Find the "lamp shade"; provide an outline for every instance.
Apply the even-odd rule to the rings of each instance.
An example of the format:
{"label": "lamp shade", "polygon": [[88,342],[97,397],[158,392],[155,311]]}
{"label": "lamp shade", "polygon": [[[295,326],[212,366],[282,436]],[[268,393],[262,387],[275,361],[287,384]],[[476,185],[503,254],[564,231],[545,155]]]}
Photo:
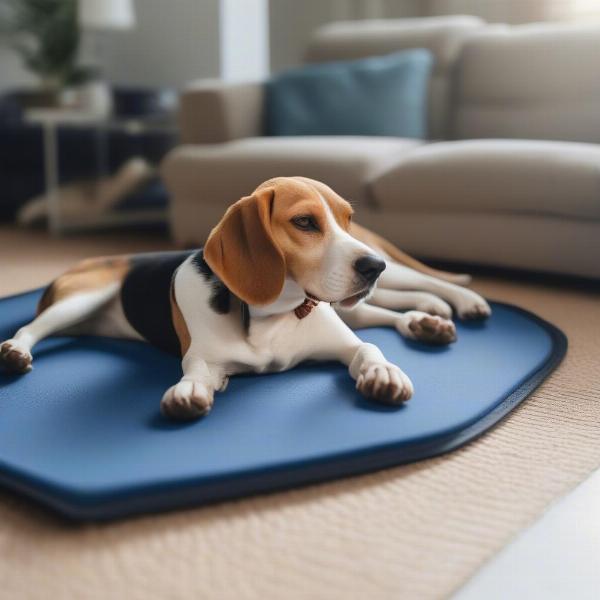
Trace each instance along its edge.
{"label": "lamp shade", "polygon": [[129,29],[133,27],[135,23],[135,18],[133,0],[79,0],[79,22],[82,27],[98,29]]}

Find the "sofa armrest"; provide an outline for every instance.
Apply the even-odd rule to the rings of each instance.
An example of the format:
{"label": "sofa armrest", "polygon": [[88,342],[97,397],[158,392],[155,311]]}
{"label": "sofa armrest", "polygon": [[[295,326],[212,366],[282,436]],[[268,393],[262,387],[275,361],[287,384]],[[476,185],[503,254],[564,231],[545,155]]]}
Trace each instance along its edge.
{"label": "sofa armrest", "polygon": [[262,136],[263,130],[263,108],[264,94],[262,82],[229,83],[216,80],[201,80],[189,84],[183,92],[181,99],[178,119],[181,133],[181,142],[187,144],[204,144],[219,143],[246,137]]}

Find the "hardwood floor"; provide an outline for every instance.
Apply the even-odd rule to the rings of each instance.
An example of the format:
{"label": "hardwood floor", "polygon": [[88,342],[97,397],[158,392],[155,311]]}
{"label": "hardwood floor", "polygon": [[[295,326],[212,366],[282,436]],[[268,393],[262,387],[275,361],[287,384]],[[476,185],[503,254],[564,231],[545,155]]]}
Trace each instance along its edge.
{"label": "hardwood floor", "polygon": [[79,234],[56,238],[41,230],[27,230],[3,224],[0,228],[0,296],[5,296],[44,285],[77,261],[87,257],[126,253],[175,249],[165,234],[145,232],[140,234],[127,231]]}

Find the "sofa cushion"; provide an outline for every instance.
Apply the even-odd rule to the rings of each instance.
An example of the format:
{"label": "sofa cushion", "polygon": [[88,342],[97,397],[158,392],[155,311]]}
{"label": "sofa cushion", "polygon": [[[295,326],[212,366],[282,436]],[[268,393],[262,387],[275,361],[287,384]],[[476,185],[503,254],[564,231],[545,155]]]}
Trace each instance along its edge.
{"label": "sofa cushion", "polygon": [[598,73],[598,58],[600,54],[600,25],[531,24],[512,27],[502,26],[492,27],[466,41],[457,69],[452,139],[479,138],[507,138],[559,140],[600,143],[600,77]]}
{"label": "sofa cushion", "polygon": [[266,83],[266,135],[284,136],[297,135],[341,135],[394,136],[416,138],[427,137],[427,89],[432,62],[431,53],[424,49],[414,49],[402,52],[350,61],[342,61],[299,67],[274,76]]}
{"label": "sofa cushion", "polygon": [[290,137],[250,138],[217,145],[183,145],[172,151],[162,165],[162,174],[173,199],[170,207],[174,234],[178,243],[201,242],[230,204],[253,191],[258,184],[272,177],[302,175],[325,182],[348,200],[358,203],[366,202],[366,182],[391,162],[395,163],[401,155],[419,146],[421,142],[398,138],[340,137]]}
{"label": "sofa cushion", "polygon": [[301,137],[249,138],[218,145],[204,145],[180,146],[171,153],[163,164],[162,171],[170,187],[182,191],[185,195],[196,197],[199,202],[226,200],[230,203],[249,193],[262,182],[272,177],[302,175],[323,181],[351,200],[360,201],[364,195],[365,181],[407,152],[418,146],[420,142],[401,138],[333,136],[323,138],[307,136]]}
{"label": "sofa cushion", "polygon": [[444,142],[422,146],[398,158],[395,165],[371,179],[370,188],[377,204],[391,211],[419,210],[482,213],[515,213],[560,216],[583,219],[600,219],[600,146],[574,143],[513,140],[474,140],[455,142]]}

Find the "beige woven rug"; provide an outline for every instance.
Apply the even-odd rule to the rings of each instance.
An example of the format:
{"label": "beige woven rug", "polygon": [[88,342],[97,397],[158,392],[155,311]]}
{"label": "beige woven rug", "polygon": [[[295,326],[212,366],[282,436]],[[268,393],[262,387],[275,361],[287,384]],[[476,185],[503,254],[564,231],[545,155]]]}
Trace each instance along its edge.
{"label": "beige woven rug", "polygon": [[[125,598],[133,600],[155,598],[214,598],[251,599],[338,598],[355,599],[445,598],[549,505],[600,465],[600,294],[572,287],[478,278],[475,287],[490,297],[523,306],[561,327],[569,337],[570,349],[562,365],[539,390],[491,432],[458,452],[414,465],[322,485],[208,507],[102,525],[72,525],[6,491],[0,494],[0,597],[4,599]],[[79,256],[166,246],[155,240],[89,239],[48,242],[44,236],[29,237],[0,228],[0,291],[2,295],[36,286]]]}

